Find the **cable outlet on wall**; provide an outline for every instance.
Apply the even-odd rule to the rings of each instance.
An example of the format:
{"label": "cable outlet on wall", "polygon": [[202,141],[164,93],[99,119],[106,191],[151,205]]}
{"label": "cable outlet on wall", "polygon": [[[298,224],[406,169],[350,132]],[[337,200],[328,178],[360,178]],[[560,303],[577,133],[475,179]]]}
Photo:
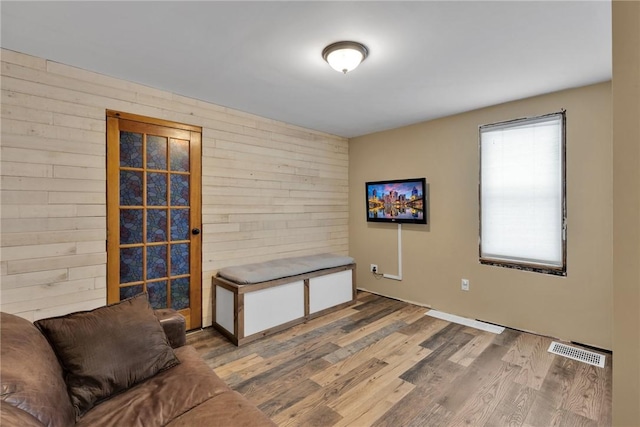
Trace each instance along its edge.
{"label": "cable outlet on wall", "polygon": [[462,279],[461,282],[461,290],[465,291],[469,291],[469,280],[467,279]]}
{"label": "cable outlet on wall", "polygon": [[371,264],[370,267],[370,272],[375,273],[379,272],[378,271],[378,266],[375,264]]}

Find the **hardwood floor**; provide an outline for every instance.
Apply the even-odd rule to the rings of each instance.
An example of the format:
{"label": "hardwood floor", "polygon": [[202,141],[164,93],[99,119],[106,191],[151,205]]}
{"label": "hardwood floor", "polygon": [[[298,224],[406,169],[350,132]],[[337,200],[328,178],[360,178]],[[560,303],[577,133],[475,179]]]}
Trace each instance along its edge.
{"label": "hardwood floor", "polygon": [[188,344],[194,345],[212,368],[233,388],[255,403],[280,426],[557,426],[611,426],[611,400],[612,378],[610,353],[606,355],[606,367],[602,369],[548,353],[551,339],[509,329],[496,335],[427,316],[425,308],[367,293],[358,293],[358,304],[238,348],[233,345],[211,328],[188,334]]}

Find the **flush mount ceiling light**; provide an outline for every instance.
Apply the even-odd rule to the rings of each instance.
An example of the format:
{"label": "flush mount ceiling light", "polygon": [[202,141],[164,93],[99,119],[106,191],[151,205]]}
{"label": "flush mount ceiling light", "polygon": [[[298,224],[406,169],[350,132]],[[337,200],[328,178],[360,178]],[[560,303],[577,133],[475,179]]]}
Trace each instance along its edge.
{"label": "flush mount ceiling light", "polygon": [[368,56],[368,49],[361,43],[350,41],[340,41],[327,46],[322,53],[323,59],[334,69],[345,74],[354,69]]}

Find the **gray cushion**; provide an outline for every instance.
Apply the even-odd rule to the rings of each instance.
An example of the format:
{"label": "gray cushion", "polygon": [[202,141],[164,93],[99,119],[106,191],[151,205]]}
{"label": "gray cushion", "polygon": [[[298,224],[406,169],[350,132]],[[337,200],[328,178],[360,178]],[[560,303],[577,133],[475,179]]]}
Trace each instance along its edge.
{"label": "gray cushion", "polygon": [[315,255],[274,260],[270,261],[223,268],[218,273],[219,276],[239,284],[253,284],[306,273],[329,268],[353,264],[355,260],[351,257],[332,254],[321,254]]}

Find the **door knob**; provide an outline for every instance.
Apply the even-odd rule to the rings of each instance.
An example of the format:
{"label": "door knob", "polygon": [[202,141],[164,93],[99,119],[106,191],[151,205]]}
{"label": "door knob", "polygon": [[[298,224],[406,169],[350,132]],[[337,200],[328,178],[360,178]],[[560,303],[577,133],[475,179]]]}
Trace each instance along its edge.
{"label": "door knob", "polygon": [[192,234],[195,235],[201,234],[200,233],[200,229],[198,228],[193,228],[192,230]]}

